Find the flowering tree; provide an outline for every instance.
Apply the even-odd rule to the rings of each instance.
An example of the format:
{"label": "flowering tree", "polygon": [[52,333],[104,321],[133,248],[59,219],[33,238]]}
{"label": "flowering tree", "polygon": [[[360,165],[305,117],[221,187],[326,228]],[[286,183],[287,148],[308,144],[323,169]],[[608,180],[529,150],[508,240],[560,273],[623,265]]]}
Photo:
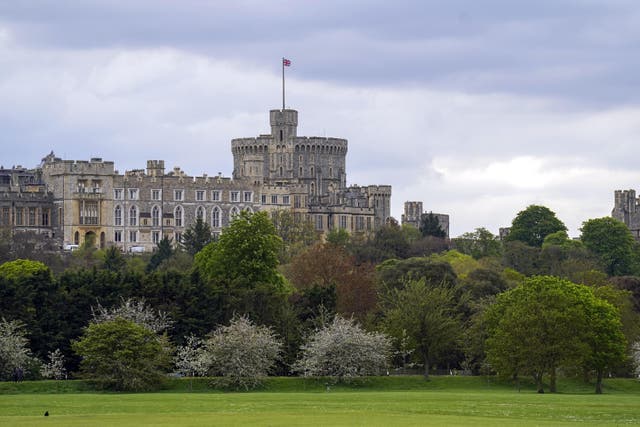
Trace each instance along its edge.
{"label": "flowering tree", "polygon": [[205,375],[207,370],[204,348],[202,340],[192,335],[187,337],[185,345],[177,347],[176,354],[174,358],[174,362],[177,372],[185,376],[191,377]]}
{"label": "flowering tree", "polygon": [[365,331],[353,321],[336,316],[332,322],[316,332],[302,347],[302,357],[293,365],[293,371],[298,372],[305,376],[330,376],[342,381],[347,381],[351,378],[372,375],[378,375],[385,371],[391,352],[391,341],[386,335],[379,333],[370,333]]}
{"label": "flowering tree", "polygon": [[23,371],[32,359],[28,345],[29,341],[25,336],[24,325],[21,321],[8,321],[1,317],[0,322],[0,380],[10,380],[18,370]]}
{"label": "flowering tree", "polygon": [[273,369],[281,351],[281,343],[270,328],[253,324],[248,318],[243,316],[232,319],[229,326],[221,326],[210,334],[209,338],[205,340],[203,362],[208,374],[222,377],[217,381],[224,386],[234,388],[250,389],[260,385],[261,378],[266,376]]}
{"label": "flowering tree", "polygon": [[41,374],[44,378],[51,379],[61,380],[66,378],[66,370],[64,366],[64,357],[60,349],[56,349],[55,351],[48,353],[48,357],[49,361],[43,364],[40,371]]}
{"label": "flowering tree", "polygon": [[108,321],[112,321],[118,318],[129,320],[153,332],[158,333],[162,332],[170,328],[173,323],[169,318],[168,314],[164,312],[155,310],[147,305],[144,299],[137,300],[132,298],[124,299],[119,307],[108,309],[99,304],[96,310],[92,309],[93,318],[92,323],[100,323]]}

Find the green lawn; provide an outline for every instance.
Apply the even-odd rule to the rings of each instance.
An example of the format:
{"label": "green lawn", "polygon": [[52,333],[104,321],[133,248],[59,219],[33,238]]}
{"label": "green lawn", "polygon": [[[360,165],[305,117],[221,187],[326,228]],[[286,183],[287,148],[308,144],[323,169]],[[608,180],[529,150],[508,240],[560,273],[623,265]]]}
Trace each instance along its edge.
{"label": "green lawn", "polygon": [[[417,379],[381,379],[364,385],[333,387],[329,391],[319,382],[282,379],[275,379],[262,391],[249,393],[195,392],[174,391],[187,386],[187,381],[174,382],[169,389],[159,393],[124,394],[79,392],[77,383],[68,382],[64,387],[48,382],[20,385],[21,390],[10,390],[8,385],[0,388],[0,425],[23,426],[37,425],[66,426],[107,425],[170,426],[252,425],[269,426],[289,425],[376,426],[410,425],[459,426],[575,426],[640,425],[640,386],[632,380],[611,380],[605,395],[594,395],[571,383],[564,387],[572,392],[538,395],[528,386],[518,393],[509,386],[476,378],[457,378],[435,379],[429,383]],[[199,381],[195,383],[194,390],[201,390]],[[390,388],[382,392],[381,384]],[[50,417],[42,416],[48,410]],[[49,393],[53,387],[57,392]]]}

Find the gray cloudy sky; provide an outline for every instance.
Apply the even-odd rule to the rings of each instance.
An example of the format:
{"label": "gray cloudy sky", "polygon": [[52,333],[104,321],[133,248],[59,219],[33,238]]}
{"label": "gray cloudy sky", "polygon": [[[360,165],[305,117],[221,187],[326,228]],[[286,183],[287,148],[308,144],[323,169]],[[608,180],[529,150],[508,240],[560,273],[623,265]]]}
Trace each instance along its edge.
{"label": "gray cloudy sky", "polygon": [[583,220],[611,214],[614,189],[640,188],[640,82],[640,3],[635,0],[488,0],[302,1],[106,0],[6,1],[0,2],[0,164],[34,166],[51,150],[66,159],[86,159],[96,156],[115,161],[118,169],[144,168],[147,159],[164,159],[170,167],[178,164],[191,175],[232,173],[230,139],[268,133],[268,109],[281,107],[280,57],[286,56],[294,63],[287,71],[287,106],[299,110],[299,134],[349,138],[348,171],[349,184],[393,184],[393,215],[399,218],[405,200],[422,200],[426,209],[451,214],[452,237],[484,225],[496,234],[499,226],[508,226],[517,212],[533,202],[551,207],[576,236]]}

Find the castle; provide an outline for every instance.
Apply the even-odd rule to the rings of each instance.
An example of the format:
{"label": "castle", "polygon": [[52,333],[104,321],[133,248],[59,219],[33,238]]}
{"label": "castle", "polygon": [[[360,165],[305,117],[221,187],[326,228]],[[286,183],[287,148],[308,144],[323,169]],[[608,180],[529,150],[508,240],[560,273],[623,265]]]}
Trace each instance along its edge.
{"label": "castle", "polygon": [[612,211],[612,217],[626,224],[636,240],[640,240],[640,199],[636,197],[636,192],[633,190],[616,190],[614,193],[614,207]]}
{"label": "castle", "polygon": [[63,160],[52,153],[46,156],[37,168],[29,170],[20,167],[0,170],[0,226],[13,232],[30,230],[54,239],[60,247],[73,248],[91,237],[100,248],[113,245],[129,252],[150,252],[165,235],[178,243],[185,230],[200,218],[210,225],[214,234],[219,234],[240,211],[260,211],[291,210],[296,220],[311,220],[320,235],[335,229],[344,229],[351,233],[371,234],[390,218],[391,185],[347,186],[346,179],[347,140],[335,138],[297,136],[298,112],[290,109],[270,111],[271,133],[251,138],[239,138],[231,141],[234,165],[233,177],[211,176],[189,176],[178,167],[167,171],[163,160],[148,160],[146,168],[117,173],[113,162],[95,158],[86,161]]}

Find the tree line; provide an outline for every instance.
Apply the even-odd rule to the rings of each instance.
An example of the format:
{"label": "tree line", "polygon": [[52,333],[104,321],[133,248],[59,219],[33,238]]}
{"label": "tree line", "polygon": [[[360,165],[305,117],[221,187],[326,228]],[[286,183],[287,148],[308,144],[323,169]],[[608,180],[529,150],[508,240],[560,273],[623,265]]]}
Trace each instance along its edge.
{"label": "tree line", "polygon": [[[533,377],[541,392],[546,378],[553,392],[558,374],[595,378],[598,392],[606,374],[632,375],[638,358],[640,291],[640,250],[625,225],[607,217],[585,221],[579,241],[569,239],[564,224],[545,206],[529,206],[515,217],[509,234],[503,242],[483,227],[450,240],[444,238],[437,223],[427,216],[420,228],[388,224],[369,237],[334,230],[321,242],[309,223],[295,220],[289,212],[241,214],[215,242],[205,223],[195,223],[178,249],[165,238],[152,256],[124,256],[115,248],[97,250],[88,243],[66,259],[12,260],[0,265],[0,360],[0,379],[11,379],[18,364],[28,377],[72,375],[103,376],[103,386],[127,389],[154,382],[170,371],[227,378],[231,385],[245,387],[262,375],[328,375],[340,378],[384,372],[421,370],[426,377],[439,370],[503,375],[517,381],[524,375]],[[117,360],[108,350],[136,340],[154,344],[135,358],[137,375],[121,373],[115,382],[113,366],[99,367],[99,361]],[[226,366],[221,358],[236,351],[243,363],[218,371],[214,367]],[[254,348],[271,349],[265,357],[250,349]]]}

